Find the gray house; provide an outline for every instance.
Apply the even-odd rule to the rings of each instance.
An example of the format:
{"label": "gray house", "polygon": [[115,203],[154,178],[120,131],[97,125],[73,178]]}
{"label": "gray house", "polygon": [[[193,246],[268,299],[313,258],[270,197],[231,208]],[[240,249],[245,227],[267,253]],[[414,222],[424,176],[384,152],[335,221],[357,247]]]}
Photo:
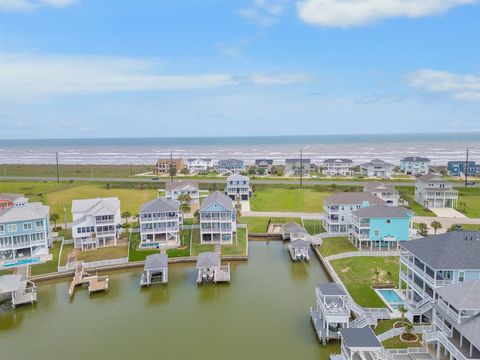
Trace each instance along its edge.
{"label": "gray house", "polygon": [[243,160],[233,159],[226,159],[224,160],[219,160],[217,164],[217,171],[221,174],[238,174],[244,171],[245,171],[245,165]]}
{"label": "gray house", "polygon": [[236,231],[236,210],[234,209],[232,199],[218,191],[216,191],[203,200],[200,209],[200,240],[202,244],[211,244],[215,243],[224,244],[232,244]]}
{"label": "gray house", "polygon": [[312,170],[312,165],[315,166],[311,163],[311,159],[286,159],[285,162],[285,167],[284,172],[285,176],[300,176],[303,172],[303,176],[308,176]]}

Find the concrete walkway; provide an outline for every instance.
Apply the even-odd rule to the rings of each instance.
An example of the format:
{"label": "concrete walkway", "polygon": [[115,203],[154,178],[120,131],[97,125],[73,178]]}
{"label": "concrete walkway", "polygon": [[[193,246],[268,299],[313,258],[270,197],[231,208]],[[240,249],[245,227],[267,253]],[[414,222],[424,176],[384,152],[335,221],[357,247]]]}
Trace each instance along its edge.
{"label": "concrete walkway", "polygon": [[431,211],[435,213],[437,217],[448,218],[467,218],[465,215],[458,211],[452,208],[430,208]]}
{"label": "concrete walkway", "polygon": [[[480,225],[480,218],[456,218],[434,217],[418,216],[414,216],[413,221],[417,223],[426,223],[430,228],[431,221],[439,221],[442,225],[442,229],[437,230],[437,233],[444,233],[450,227],[455,224],[476,224]],[[433,230],[431,232],[433,235]]]}

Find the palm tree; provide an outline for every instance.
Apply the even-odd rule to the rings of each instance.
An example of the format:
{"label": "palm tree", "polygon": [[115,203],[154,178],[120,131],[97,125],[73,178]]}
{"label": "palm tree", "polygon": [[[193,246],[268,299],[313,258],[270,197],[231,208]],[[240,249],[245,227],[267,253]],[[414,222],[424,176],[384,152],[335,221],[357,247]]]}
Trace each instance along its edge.
{"label": "palm tree", "polygon": [[402,306],[399,306],[397,310],[401,313],[401,323],[402,327],[405,326],[405,315],[408,311],[405,306],[401,305]]}
{"label": "palm tree", "polygon": [[199,210],[196,210],[193,215],[196,220],[197,223],[200,223],[200,214]]}
{"label": "palm tree", "polygon": [[433,227],[435,235],[437,234],[437,230],[442,228],[442,224],[438,221],[432,221],[432,223],[430,225],[432,229]]}
{"label": "palm tree", "polygon": [[56,228],[57,226],[57,222],[60,218],[58,214],[56,213],[52,213],[51,215],[50,213],[49,220],[54,223],[54,227]]}
{"label": "palm tree", "polygon": [[393,281],[392,280],[393,275],[391,271],[387,271],[387,275],[389,279],[389,283],[392,284]]}
{"label": "palm tree", "polygon": [[376,277],[376,281],[377,283],[379,282],[379,278],[380,272],[378,269],[374,269],[374,272]]}
{"label": "palm tree", "polygon": [[419,223],[418,225],[418,229],[417,231],[419,235],[424,237],[428,236],[428,225],[425,223]]}
{"label": "palm tree", "polygon": [[125,219],[125,223],[129,223],[128,222],[129,217],[131,217],[131,213],[127,211],[126,211],[122,213],[122,217]]}

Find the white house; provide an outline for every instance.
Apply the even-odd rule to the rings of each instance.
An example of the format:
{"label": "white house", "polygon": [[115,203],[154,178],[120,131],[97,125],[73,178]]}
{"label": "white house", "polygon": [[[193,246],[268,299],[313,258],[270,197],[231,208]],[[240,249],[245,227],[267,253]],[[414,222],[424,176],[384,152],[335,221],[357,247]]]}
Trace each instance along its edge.
{"label": "white house", "polygon": [[386,179],[391,178],[394,174],[395,165],[384,161],[379,159],[375,159],[371,161],[360,165],[360,169],[361,175],[369,177],[377,177]]}
{"label": "white house", "polygon": [[453,184],[443,179],[440,174],[430,173],[416,178],[415,187],[415,201],[417,202],[426,208],[455,208],[458,197],[458,191],[453,188]]}
{"label": "white house", "polygon": [[191,158],[186,160],[186,164],[187,168],[188,169],[190,174],[196,174],[206,172],[214,167],[214,162],[212,159],[206,158]]}
{"label": "white house", "polygon": [[252,190],[250,186],[250,179],[246,176],[236,174],[228,177],[227,180],[227,184],[225,190],[225,194],[233,200],[248,201],[252,195]]}
{"label": "white house", "polygon": [[236,234],[237,225],[236,222],[236,210],[234,209],[232,199],[218,191],[216,191],[202,201],[200,211],[200,240],[202,244],[211,244],[215,243],[224,244],[232,244],[234,238]]}
{"label": "white house", "polygon": [[117,239],[121,226],[120,200],[116,197],[110,198],[103,198],[76,200],[72,200],[72,215],[73,219],[72,234],[74,241],[74,247],[83,250],[87,250],[96,249],[100,247],[113,246],[117,245]]}
{"label": "white house", "polygon": [[339,158],[334,159],[327,159],[323,161],[323,174],[327,176],[349,176],[354,175],[353,166],[353,161],[349,159]]}
{"label": "white house", "polygon": [[170,247],[176,247],[180,245],[180,230],[183,223],[183,214],[179,207],[179,201],[159,198],[146,202],[141,206],[139,216],[141,239],[139,248],[159,248],[163,246]]}
{"label": "white house", "polygon": [[[191,182],[185,181],[177,181],[175,182],[168,182],[165,184],[164,197],[168,200],[178,200],[180,195],[189,195],[191,199],[191,204],[199,204],[201,197],[208,196],[208,190],[199,190],[199,186],[198,183]],[[159,189],[159,194],[163,190]]]}
{"label": "white house", "polygon": [[383,200],[387,205],[397,207],[395,206],[399,206],[399,200],[400,196],[398,190],[396,190],[395,186],[388,184],[376,182],[369,182],[364,185],[364,191],[371,193]]}
{"label": "white house", "polygon": [[371,205],[384,205],[385,202],[373,194],[366,192],[344,192],[334,194],[328,197],[324,201],[324,215],[323,226],[327,233],[332,234],[349,234],[352,229],[351,217],[353,212],[363,207]]}
{"label": "white house", "polygon": [[404,157],[400,162],[400,171],[407,175],[411,175],[415,176],[428,174],[429,170],[430,159],[423,157]]}

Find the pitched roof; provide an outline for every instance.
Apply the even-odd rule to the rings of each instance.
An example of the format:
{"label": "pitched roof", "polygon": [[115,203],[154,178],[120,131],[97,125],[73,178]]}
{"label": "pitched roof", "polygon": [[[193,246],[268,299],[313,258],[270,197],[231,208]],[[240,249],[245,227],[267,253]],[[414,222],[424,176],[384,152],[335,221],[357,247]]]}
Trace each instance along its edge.
{"label": "pitched roof", "polygon": [[415,157],[406,157],[402,159],[401,160],[401,161],[408,162],[430,162],[430,159],[423,157],[419,157],[413,156]]}
{"label": "pitched roof", "polygon": [[370,205],[382,205],[386,203],[376,196],[368,192],[341,192],[331,195],[324,199],[324,203],[335,205],[361,204],[365,201],[368,201]]}
{"label": "pitched roof", "polygon": [[249,181],[249,178],[246,176],[245,176],[238,174],[234,174],[227,177],[227,182],[234,181]]}
{"label": "pitched roof", "polygon": [[375,335],[373,331],[369,326],[364,328],[344,328],[340,329],[341,336],[343,341],[347,347],[352,348],[382,348],[382,346],[378,339]]}
{"label": "pitched roof", "polygon": [[444,183],[448,182],[447,180],[443,179],[441,175],[437,173],[428,173],[428,174],[421,176],[417,177],[416,180],[423,182],[440,182]]}
{"label": "pitched roof", "polygon": [[190,158],[186,160],[188,161],[186,162],[191,162],[199,160],[206,162],[210,162],[213,160],[209,158]]}
{"label": "pitched roof", "polygon": [[350,159],[342,158],[329,158],[331,159],[326,159],[322,162],[327,163],[352,163],[354,162]]}
{"label": "pitched roof", "polygon": [[235,211],[234,210],[232,199],[227,196],[223,193],[219,191],[216,191],[207,197],[202,201],[200,210],[203,210],[215,203],[219,203],[220,204],[227,209],[231,211]]}
{"label": "pitched roof", "polygon": [[13,202],[16,200],[21,199],[21,198],[26,199],[23,194],[9,193],[0,193],[0,199],[4,199],[9,200]]}
{"label": "pitched roof", "polygon": [[401,207],[395,207],[384,205],[370,205],[372,206],[363,207],[351,213],[361,218],[409,218],[411,213],[410,211],[405,208]]}
{"label": "pitched roof", "polygon": [[49,211],[49,207],[41,204],[42,203],[28,203],[24,206],[18,207],[16,206],[0,210],[0,222],[5,223],[9,222],[26,221],[30,220],[43,219],[48,215]]}
{"label": "pitched roof", "polygon": [[272,165],[273,163],[273,159],[256,159],[255,162],[256,165],[258,165],[264,162],[265,162],[269,165]]}
{"label": "pitched roof", "polygon": [[216,267],[220,266],[221,262],[219,254],[214,252],[203,252],[198,255],[198,256],[196,267],[198,268],[207,267]]}
{"label": "pitched roof", "polygon": [[244,161],[243,160],[235,159],[221,159],[223,160],[219,160],[217,166],[224,166],[230,164],[244,165]]}
{"label": "pitched roof", "polygon": [[4,276],[0,276],[0,294],[5,293],[16,291],[19,289],[20,283],[22,280],[22,275],[2,275]]}
{"label": "pitched roof", "polygon": [[294,248],[308,248],[310,245],[311,244],[307,241],[301,239],[297,239],[290,242],[290,246]]}
{"label": "pitched roof", "polygon": [[368,192],[374,192],[387,191],[393,193],[398,193],[398,190],[396,190],[395,186],[388,184],[377,182],[368,182],[364,184],[364,190]]}
{"label": "pitched roof", "polygon": [[476,280],[466,282],[454,284],[439,288],[435,290],[441,297],[453,306],[458,310],[480,310],[480,279]]}
{"label": "pitched roof", "polygon": [[395,167],[395,165],[390,163],[385,162],[384,160],[378,159],[374,159],[369,162],[363,163],[360,165],[361,167],[371,165],[378,166]]}
{"label": "pitched roof", "polygon": [[[292,163],[296,163],[301,161],[301,159],[298,158],[294,159],[296,158],[292,158],[290,159],[285,159],[285,163],[287,164]],[[310,163],[312,159],[304,158],[302,160],[302,163]]]}
{"label": "pitched roof", "polygon": [[343,296],[347,295],[345,291],[342,286],[334,282],[328,282],[319,285],[318,288],[321,294],[328,296]]}
{"label": "pitched roof", "polygon": [[151,254],[153,255],[148,255],[145,260],[145,264],[144,269],[147,270],[152,270],[166,268],[168,267],[168,255],[166,254]]}
{"label": "pitched roof", "polygon": [[173,211],[171,212],[179,211],[179,202],[174,200],[170,200],[163,198],[157,198],[147,202],[143,204],[140,208],[140,213],[147,213],[166,212]]}
{"label": "pitched roof", "polygon": [[165,183],[165,189],[167,190],[188,191],[194,191],[199,189],[199,187],[198,183],[186,181],[187,182],[181,181],[175,181],[173,182],[169,182]]}
{"label": "pitched roof", "polygon": [[103,210],[105,210],[111,213],[115,213],[120,207],[120,200],[116,197],[112,197],[110,198],[100,198],[88,199],[72,200],[72,213],[85,213],[85,215],[94,215]]}
{"label": "pitched roof", "polygon": [[290,233],[294,232],[295,233],[308,233],[306,229],[295,222],[288,222],[284,224],[283,223],[283,228],[284,232]]}
{"label": "pitched roof", "polygon": [[400,243],[400,246],[414,254],[414,255],[434,269],[443,269],[447,270],[462,269],[466,270],[473,269],[480,269],[480,231],[454,231],[438,235]]}

